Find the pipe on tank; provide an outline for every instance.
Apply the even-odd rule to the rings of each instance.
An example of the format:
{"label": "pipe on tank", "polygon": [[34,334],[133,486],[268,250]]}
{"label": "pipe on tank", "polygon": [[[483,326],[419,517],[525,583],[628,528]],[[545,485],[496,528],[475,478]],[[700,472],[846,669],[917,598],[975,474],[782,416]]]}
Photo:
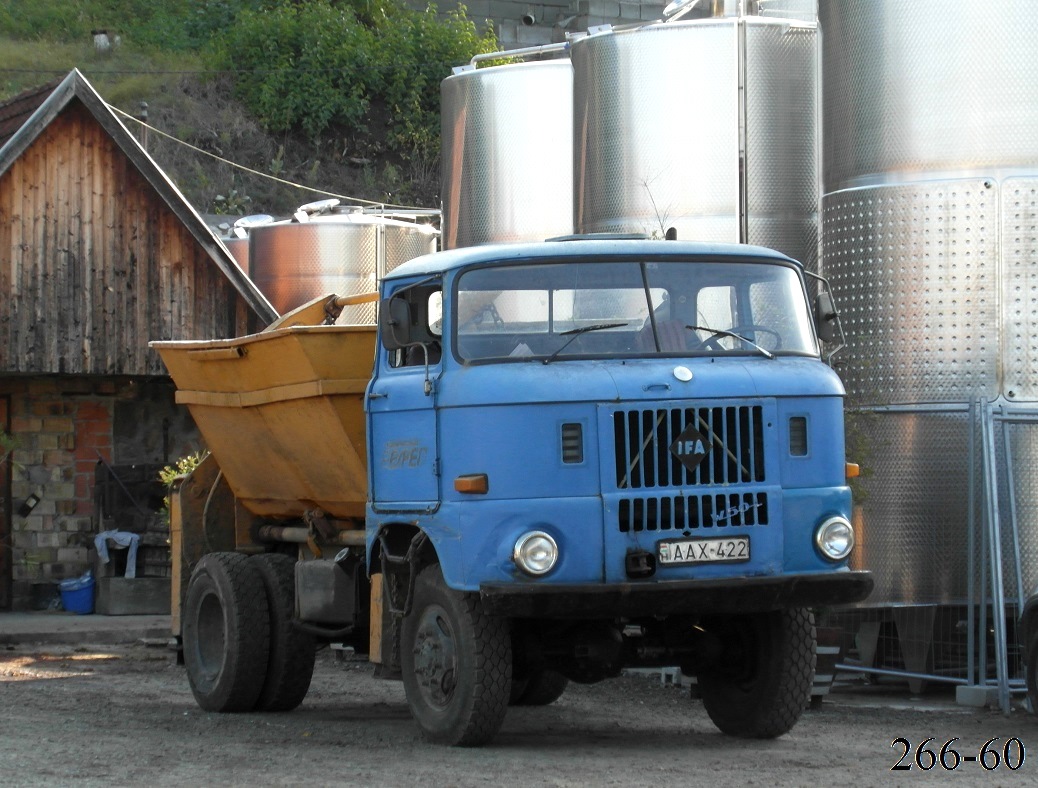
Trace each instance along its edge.
{"label": "pipe on tank", "polygon": [[[478,54],[471,59],[469,67],[474,67],[481,61],[505,58],[520,57],[551,52],[567,51],[570,47],[570,42],[566,41],[509,50]],[[468,67],[454,68],[454,73],[458,73],[459,69],[465,71]]]}

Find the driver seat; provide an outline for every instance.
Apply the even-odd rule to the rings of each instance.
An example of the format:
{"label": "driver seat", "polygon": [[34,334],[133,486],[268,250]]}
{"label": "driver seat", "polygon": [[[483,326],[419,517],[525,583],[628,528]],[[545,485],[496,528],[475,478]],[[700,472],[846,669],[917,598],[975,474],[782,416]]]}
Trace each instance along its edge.
{"label": "driver seat", "polygon": [[[688,350],[687,341],[692,334],[680,320],[658,320],[656,326],[662,352],[671,352]],[[651,320],[647,320],[637,336],[636,343],[639,350],[651,352],[656,352]]]}

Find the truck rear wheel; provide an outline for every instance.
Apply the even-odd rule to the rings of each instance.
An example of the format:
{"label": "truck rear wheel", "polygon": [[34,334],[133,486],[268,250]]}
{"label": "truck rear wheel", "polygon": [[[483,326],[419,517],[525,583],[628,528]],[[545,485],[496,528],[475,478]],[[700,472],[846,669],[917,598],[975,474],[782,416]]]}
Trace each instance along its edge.
{"label": "truck rear wheel", "polygon": [[251,560],[255,565],[264,584],[269,614],[270,639],[266,675],[262,689],[255,706],[256,710],[273,712],[293,710],[303,701],[309,689],[315,664],[315,639],[297,629],[292,622],[295,610],[295,561],[287,555],[271,553],[255,556]]}
{"label": "truck rear wheel", "polygon": [[706,628],[721,638],[723,652],[715,667],[699,672],[698,681],[704,707],[715,725],[726,734],[744,738],[773,738],[788,732],[796,723],[809,702],[815,664],[815,636],[813,616],[808,609],[791,609],[742,616],[704,623]]}
{"label": "truck rear wheel", "polygon": [[550,670],[542,670],[534,673],[526,679],[514,680],[511,692],[510,705],[521,706],[544,706],[549,705],[560,698],[568,685],[568,679],[560,673]]}
{"label": "truck rear wheel", "polygon": [[219,712],[239,712],[253,709],[263,687],[268,662],[269,634],[268,606],[263,581],[255,565],[246,556],[234,553],[213,553],[203,557],[193,571],[185,600],[182,627],[185,666],[193,695],[202,710]]}
{"label": "truck rear wheel", "polygon": [[494,737],[502,725],[507,708],[511,684],[511,643],[507,620],[486,615],[482,610],[478,595],[454,591],[446,586],[438,564],[423,568],[416,578],[412,608],[402,624],[401,657],[404,688],[411,713],[425,737],[430,741],[451,745],[472,746],[486,743]]}

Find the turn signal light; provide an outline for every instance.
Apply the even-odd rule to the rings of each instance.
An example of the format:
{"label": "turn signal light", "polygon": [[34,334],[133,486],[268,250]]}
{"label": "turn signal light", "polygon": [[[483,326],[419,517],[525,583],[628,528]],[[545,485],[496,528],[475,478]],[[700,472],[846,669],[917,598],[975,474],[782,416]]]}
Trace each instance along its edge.
{"label": "turn signal light", "polygon": [[487,494],[489,486],[487,474],[471,474],[457,477],[454,481],[454,487],[457,492],[469,494]]}
{"label": "turn signal light", "polygon": [[860,476],[860,466],[856,463],[845,463],[845,475],[848,479],[852,478],[856,478]]}

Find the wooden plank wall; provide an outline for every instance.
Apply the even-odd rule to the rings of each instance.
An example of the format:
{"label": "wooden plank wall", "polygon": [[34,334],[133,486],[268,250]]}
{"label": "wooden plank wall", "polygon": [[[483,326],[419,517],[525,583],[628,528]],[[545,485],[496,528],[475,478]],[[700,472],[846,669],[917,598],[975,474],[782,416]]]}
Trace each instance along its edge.
{"label": "wooden plank wall", "polygon": [[248,333],[251,309],[180,220],[81,103],[72,101],[0,178],[0,360],[0,372],[133,375],[166,374],[158,356],[146,346],[150,339],[219,339]]}

